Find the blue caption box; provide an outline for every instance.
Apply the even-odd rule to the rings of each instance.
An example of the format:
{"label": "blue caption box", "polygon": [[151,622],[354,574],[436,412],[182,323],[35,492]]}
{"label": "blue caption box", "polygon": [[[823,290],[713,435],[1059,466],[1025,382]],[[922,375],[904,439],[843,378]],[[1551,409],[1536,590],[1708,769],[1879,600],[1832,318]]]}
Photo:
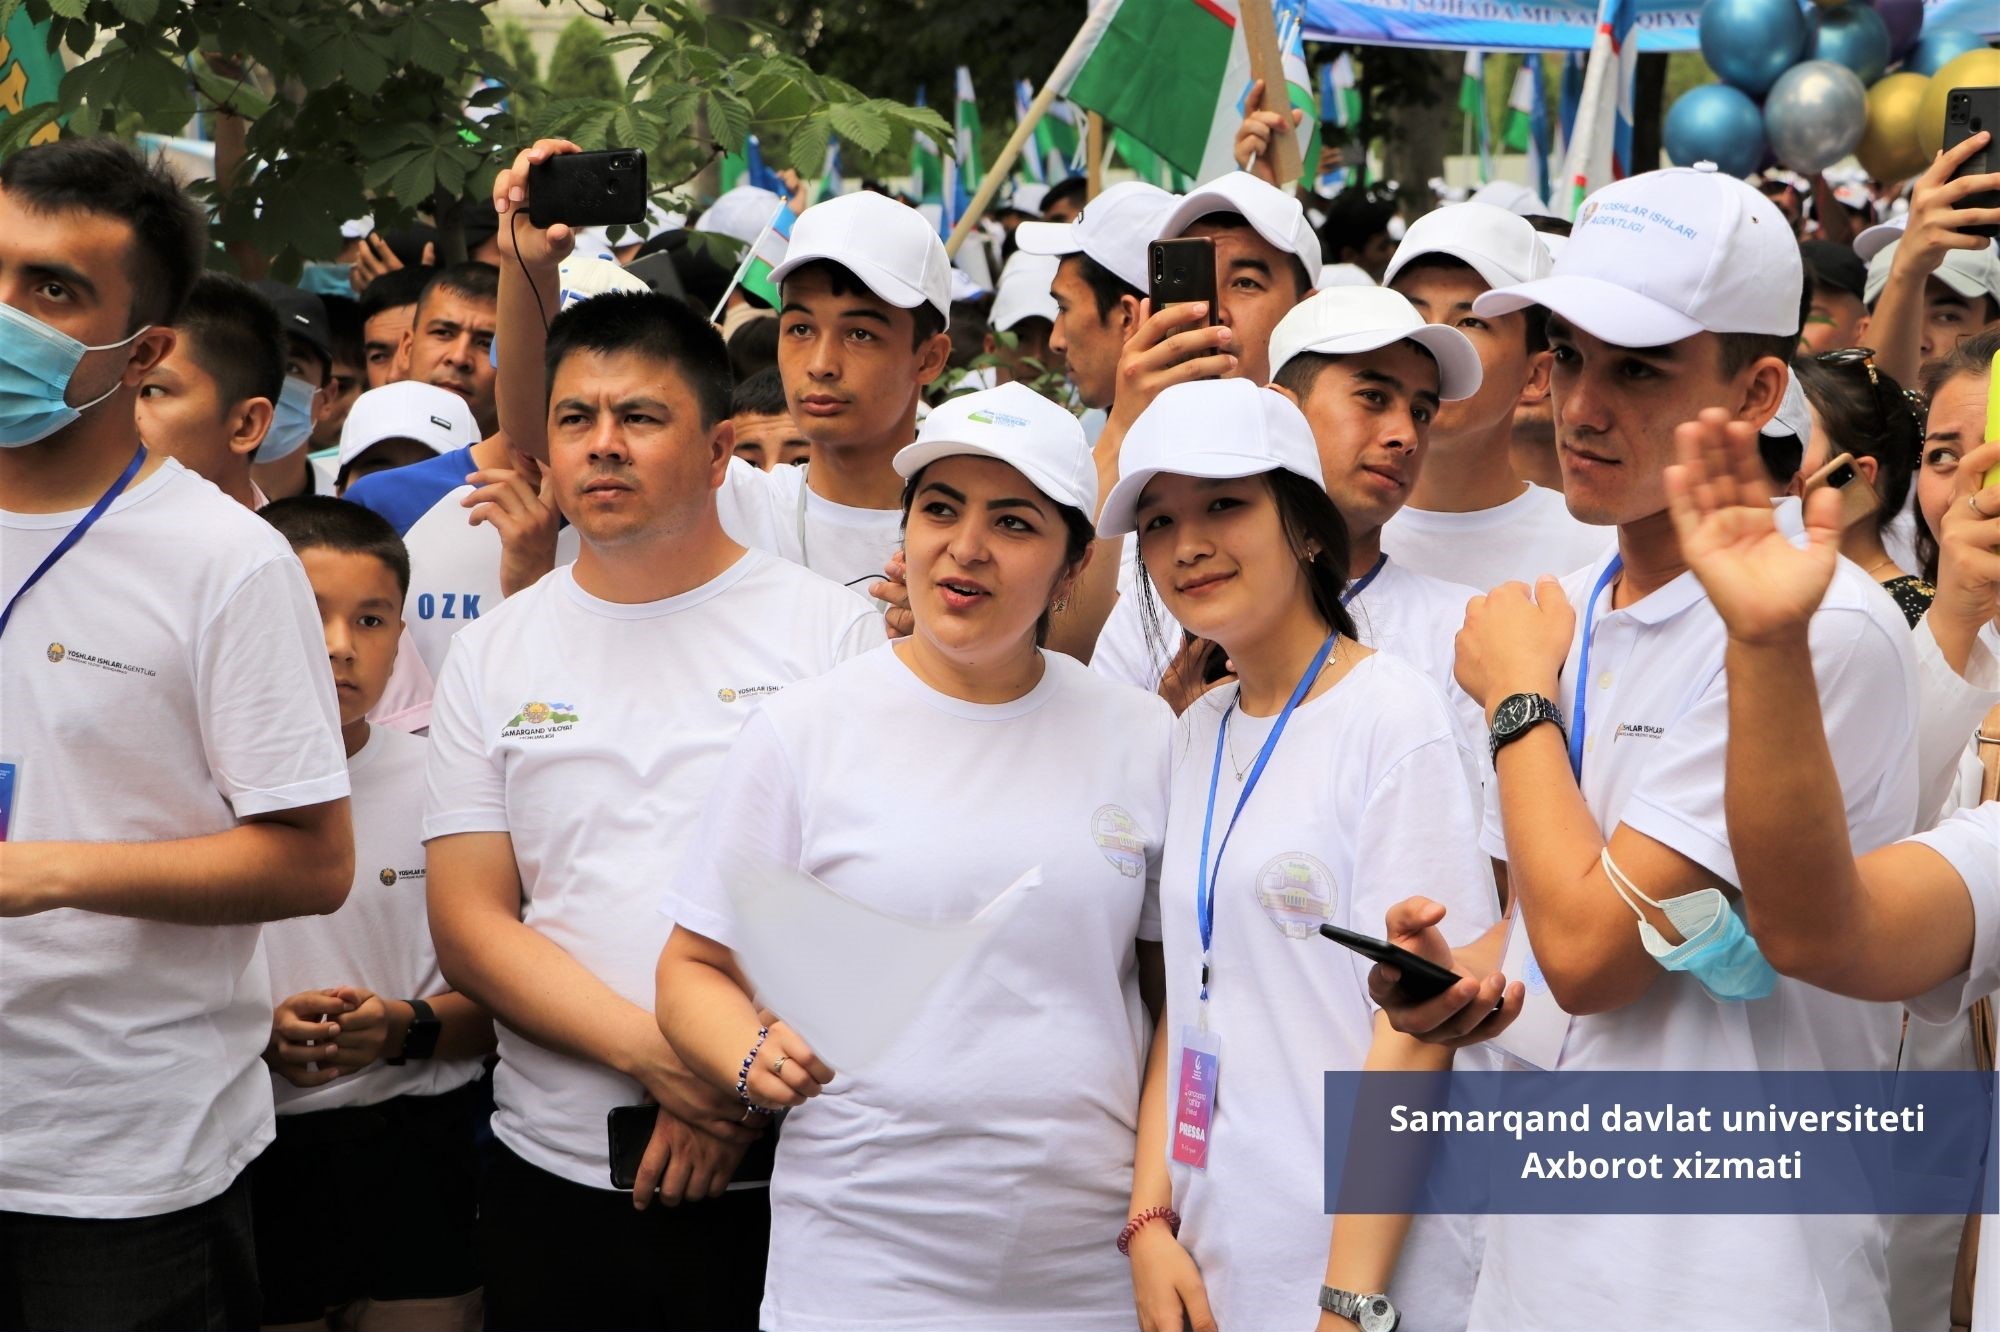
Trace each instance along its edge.
{"label": "blue caption box", "polygon": [[1328,1213],[1507,1214],[1963,1214],[1996,1211],[1994,1076],[1972,1072],[1478,1072],[1432,1074],[1332,1072],[1325,1074],[1325,1206]]}

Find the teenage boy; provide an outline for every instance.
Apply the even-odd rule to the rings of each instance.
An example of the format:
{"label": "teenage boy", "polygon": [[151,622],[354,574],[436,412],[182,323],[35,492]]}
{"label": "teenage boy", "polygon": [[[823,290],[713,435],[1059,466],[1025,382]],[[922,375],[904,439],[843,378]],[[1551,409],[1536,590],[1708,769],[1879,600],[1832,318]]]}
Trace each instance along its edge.
{"label": "teenage boy", "polygon": [[[1650,172],[1606,187],[1585,202],[1575,234],[1548,278],[1481,296],[1474,313],[1491,317],[1537,303],[1547,307],[1567,501],[1580,519],[1617,527],[1618,549],[1565,580],[1505,586],[1472,604],[1459,643],[1457,677],[1491,719],[1486,850],[1507,860],[1517,919],[1552,1002],[1534,1062],[1567,1070],[1871,1070],[1895,1066],[1901,1010],[1839,997],[1772,974],[1756,953],[1718,970],[1716,949],[1699,950],[1670,972],[1640,935],[1641,918],[1669,949],[1686,940],[1663,909],[1628,906],[1611,875],[1661,904],[1716,889],[1730,922],[1739,881],[1722,803],[1731,700],[1723,669],[1726,630],[1682,554],[1664,490],[1677,426],[1705,412],[1758,429],[1778,410],[1796,337],[1803,276],[1798,250],[1779,211],[1743,182],[1700,168]],[[1583,1246],[1568,1219],[1492,1216],[1471,1320],[1473,1328],[1804,1329],[1885,1327],[1882,1226],[1874,1216],[1595,1216]],[[1909,834],[1915,822],[1916,664],[1905,620],[1860,568],[1843,561],[1809,632],[1813,674],[1793,684],[1818,690],[1850,837],[1861,853]],[[1397,1027],[1454,1042],[1485,1016],[1459,990],[1414,1009],[1375,986]],[[1397,909],[1390,932],[1444,957],[1433,931],[1408,929],[1432,916]],[[1805,540],[1796,504],[1783,504],[1779,525],[1795,543]],[[1674,1254],[1673,1264],[1648,1272],[1632,1266],[1633,1254]]]}
{"label": "teenage boy", "polygon": [[259,1056],[268,1035],[270,994],[257,947],[261,921],[337,909],[354,873],[345,764],[309,586],[283,538],[176,462],[142,448],[134,411],[140,383],[174,349],[176,320],[204,253],[200,214],[167,173],[109,138],[76,138],[19,150],[0,166],[0,598],[0,955],[5,1075],[0,1077],[0,1325],[46,1327],[245,1327],[259,1317],[246,1166],[273,1138],[271,1089]]}
{"label": "teenage boy", "polygon": [[[549,480],[582,539],[578,557],[465,629],[455,641],[435,701],[426,816],[431,922],[447,981],[476,999],[501,1024],[493,1155],[482,1196],[488,1327],[752,1327],[758,1310],[769,1215],[761,1189],[722,1192],[751,1135],[741,1103],[688,1074],[666,1044],[653,1016],[654,970],[672,923],[647,910],[681,853],[705,792],[754,700],[881,642],[880,620],[865,601],[789,562],[743,548],[722,529],[715,497],[733,463],[726,349],[703,317],[672,298],[616,292],[580,302],[556,318],[547,336]],[[609,1189],[606,1113],[645,1101],[658,1105],[651,1139],[630,1192]]]}
{"label": "teenage boy", "polygon": [[140,385],[136,407],[137,427],[149,448],[174,459],[248,509],[260,509],[266,500],[252,477],[252,461],[271,426],[286,379],[284,335],[277,313],[264,297],[238,278],[205,272],[192,285],[174,326],[178,336],[171,351],[147,373]]}
{"label": "teenage boy", "polygon": [[336,493],[342,494],[368,476],[413,465],[452,452],[468,452],[479,443],[478,428],[464,399],[446,390],[413,381],[402,381],[360,394],[346,418],[337,452]]}
{"label": "teenage boy", "polygon": [[1559,492],[1532,485],[1513,471],[1514,424],[1517,407],[1546,400],[1550,362],[1540,307],[1483,319],[1473,314],[1472,303],[1488,289],[1544,278],[1553,266],[1547,248],[1523,216],[1489,204],[1470,202],[1438,209],[1412,224],[1385,271],[1385,284],[1405,297],[1429,322],[1459,329],[1478,351],[1483,371],[1479,393],[1444,406],[1430,428],[1427,457],[1406,504],[1383,530],[1382,547],[1404,568],[1483,591],[1504,582],[1568,572],[1597,558],[1609,545],[1609,533],[1574,519]]}
{"label": "teenage boy", "polygon": [[324,496],[275,501],[260,514],[287,540],[304,565],[317,606],[336,695],[352,793],[355,874],[346,902],[331,917],[274,922],[262,937],[275,1001],[264,1055],[277,1107],[277,1135],[251,1172],[263,1326],[415,1327],[467,1330],[479,1328],[475,1146],[482,1058],[494,1046],[490,1019],[442,982],[427,923],[421,826],[427,746],[422,739],[366,720],[388,683],[398,648],[409,567],[401,541],[386,521],[366,509]]}
{"label": "teenage boy", "polygon": [[367,388],[364,370],[363,326],[357,302],[343,296],[319,296],[325,310],[330,356],[330,372],[314,403],[314,421],[306,447],[270,461],[253,463],[252,476],[259,490],[272,500],[303,494],[335,494],[335,452],[347,414],[359,394]]}
{"label": "teenage boy", "polygon": [[732,391],[731,418],[735,436],[734,455],[759,470],[768,472],[779,466],[802,465],[810,459],[811,445],[792,418],[780,374],[775,366],[769,366],[737,381]]}
{"label": "teenage boy", "polygon": [[396,378],[414,379],[456,392],[466,399],[485,437],[498,431],[494,394],[495,367],[491,355],[496,326],[497,270],[490,264],[469,262],[438,270],[425,285],[417,302],[410,327],[404,331],[396,356]]}

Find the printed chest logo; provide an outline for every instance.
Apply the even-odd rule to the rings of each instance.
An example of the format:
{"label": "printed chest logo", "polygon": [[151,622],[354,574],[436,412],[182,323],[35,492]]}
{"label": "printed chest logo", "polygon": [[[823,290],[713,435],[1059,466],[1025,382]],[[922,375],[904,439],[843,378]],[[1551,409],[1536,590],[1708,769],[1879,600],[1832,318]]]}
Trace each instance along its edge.
{"label": "printed chest logo", "polygon": [[1626,739],[1658,740],[1664,738],[1665,728],[1653,725],[1630,723],[1620,723],[1613,734],[1613,743]]}
{"label": "printed chest logo", "polygon": [[537,739],[550,737],[574,729],[580,719],[571,704],[531,701],[523,704],[518,712],[502,726],[501,738]]}
{"label": "printed chest logo", "polygon": [[1133,816],[1125,809],[1115,804],[1106,804],[1096,809],[1091,820],[1092,839],[1106,859],[1123,877],[1136,878],[1144,874],[1146,842]]}
{"label": "printed chest logo", "polygon": [[417,618],[421,620],[450,620],[467,621],[479,618],[482,593],[438,592],[422,592],[413,598]]}
{"label": "printed chest logo", "polygon": [[1320,860],[1307,855],[1289,854],[1271,858],[1256,874],[1254,886],[1257,902],[1274,926],[1289,939],[1302,940],[1316,936],[1319,925],[1333,919],[1337,902],[1337,891],[1333,874]]}
{"label": "printed chest logo", "polygon": [[751,701],[781,692],[783,687],[779,685],[748,685],[737,688],[725,687],[717,689],[716,696],[721,703],[730,704],[739,701]]}
{"label": "printed chest logo", "polygon": [[393,886],[400,881],[425,880],[427,872],[425,868],[399,870],[392,867],[385,867],[378,872],[378,880],[385,887]]}
{"label": "printed chest logo", "polygon": [[47,662],[57,665],[65,664],[89,667],[115,674],[141,676],[150,678],[158,676],[155,669],[72,648],[60,642],[51,642],[45,652]]}

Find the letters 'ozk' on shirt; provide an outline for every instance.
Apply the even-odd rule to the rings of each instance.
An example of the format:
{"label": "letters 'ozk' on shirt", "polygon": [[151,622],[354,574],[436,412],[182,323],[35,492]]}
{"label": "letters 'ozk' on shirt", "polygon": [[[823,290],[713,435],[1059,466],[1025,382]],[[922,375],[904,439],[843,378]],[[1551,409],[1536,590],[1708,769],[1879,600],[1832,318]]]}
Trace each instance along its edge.
{"label": "letters 'ozk' on shirt", "polygon": [[[1619,1326],[1688,1329],[1878,1329],[1889,1325],[1881,1282],[1883,1234],[1875,1217],[1703,1216],[1596,1216],[1583,1232],[1567,1217],[1493,1216],[1471,1324],[1481,1332],[1534,1327],[1558,1332]],[[1610,557],[1563,580],[1578,620],[1557,703],[1573,719],[1577,692],[1589,688],[1582,785],[1585,801],[1606,839],[1621,823],[1674,849],[1733,886],[1738,882],[1723,809],[1728,700],[1724,626],[1691,572],[1620,610],[1608,594],[1597,599],[1590,682],[1576,678],[1583,635],[1592,629],[1587,601]],[[1662,972],[1641,998],[1615,1011],[1573,1018],[1559,1064],[1565,1070],[1856,1070],[1893,1068],[1901,1026],[1901,1007],[1843,998],[1783,977],[1765,1000],[1716,1003],[1688,973]],[[1909,834],[1916,815],[1916,661],[1906,620],[1861,569],[1843,560],[1809,631],[1813,666],[1854,850],[1860,855]],[[1497,786],[1489,785],[1483,842],[1495,859],[1507,856]],[[1777,506],[1780,529],[1798,545],[1804,541],[1797,502],[1790,500]],[[1672,1263],[1634,1263],[1634,1254],[1675,1254]]]}
{"label": "letters 'ozk' on shirt", "polygon": [[[559,568],[481,617],[455,638],[434,703],[424,839],[463,833],[510,833],[522,883],[524,922],[559,945],[621,997],[652,1013],[656,964],[672,925],[656,912],[661,882],[672,874],[731,741],[760,701],[883,641],[883,623],[865,600],[786,562],[749,550],[722,574],[681,595],[640,605],[603,601],[578,587],[571,566]],[[501,1024],[495,1085],[495,1135],[527,1162],[579,1184],[609,1189],[605,1113],[644,1098],[640,1084],[602,1066],[539,1045]]]}
{"label": "letters 'ozk' on shirt", "polygon": [[[1453,720],[1433,684],[1409,663],[1380,651],[1362,661],[1326,693],[1297,707],[1239,819],[1216,875],[1209,1025],[1221,1044],[1218,1090],[1206,1171],[1170,1164],[1183,1242],[1201,1269],[1212,1307],[1222,1328],[1302,1327],[1312,1312],[1325,1271],[1332,1221],[1323,1213],[1323,1071],[1361,1069],[1372,1041],[1374,1012],[1365,981],[1371,963],[1319,935],[1321,923],[1382,937],[1388,908],[1419,891],[1447,906],[1444,931],[1454,945],[1472,941],[1498,918],[1491,869],[1476,850],[1477,809],[1465,784]],[[1236,692],[1233,686],[1209,692],[1187,710],[1174,734],[1170,822],[1161,878],[1170,1041],[1198,1019],[1201,955],[1195,898],[1204,811],[1221,718]],[[1389,1288],[1412,1328],[1462,1329],[1476,1269],[1475,1224],[1465,1217],[1416,1217]],[[1235,766],[1249,766],[1276,719],[1247,717],[1236,709],[1215,796],[1216,841],[1243,788]],[[1166,1067],[1182,1066],[1175,1047]]]}
{"label": "letters 'ozk' on shirt", "polygon": [[1043,679],[1019,700],[986,706],[933,691],[888,647],[774,698],[745,727],[699,824],[701,830],[662,909],[689,929],[734,947],[733,870],[763,858],[810,873],[850,900],[909,921],[966,921],[1034,865],[1043,874],[968,973],[946,979],[876,1066],[838,1073],[826,1092],[787,1116],[772,1180],[772,1244],[760,1326],[772,1329],[1117,1329],[1134,1322],[1129,1267],[1109,1241],[1126,1219],[1141,1083],[1151,1026],[1137,991],[1135,938],[1158,938],[1157,888],[1172,717],[1162,700],[1097,679],[1072,658],[1048,652]]}
{"label": "letters 'ozk' on shirt", "polygon": [[[230,831],[242,818],[337,800],[350,790],[334,694],[315,600],[299,563],[277,531],[171,458],[120,496],[87,535],[17,605],[0,650],[0,750],[23,760],[9,839],[146,842]],[[259,1057],[269,1036],[271,996],[254,925],[196,927],[64,909],[0,922],[0,1009],[6,1029],[0,1063],[0,1210],[99,1218],[152,1216],[185,1208],[219,1195],[274,1134],[269,1076]],[[0,600],[2,604],[83,514],[0,514]]]}
{"label": "letters 'ozk' on shirt", "polygon": [[[441,975],[428,924],[426,905],[426,861],[421,835],[427,745],[423,738],[381,726],[372,726],[365,744],[348,761],[355,846],[355,877],[345,904],[332,915],[293,918],[267,924],[262,935],[275,1000],[306,991],[357,985],[387,999],[427,998],[450,989]],[[379,1060],[315,1088],[300,1088],[273,1074],[272,1089],[280,1115],[378,1103],[399,1095],[431,1096],[454,1090],[479,1075],[481,1058],[427,1059],[393,1067]]]}
{"label": "letters 'ozk' on shirt", "polygon": [[1616,541],[1614,529],[1584,523],[1570,515],[1561,492],[1528,483],[1520,496],[1492,508],[1469,512],[1430,511],[1404,506],[1382,529],[1382,547],[1396,563],[1411,571],[1484,592],[1511,580],[1532,586],[1541,575],[1563,576],[1606,555]]}

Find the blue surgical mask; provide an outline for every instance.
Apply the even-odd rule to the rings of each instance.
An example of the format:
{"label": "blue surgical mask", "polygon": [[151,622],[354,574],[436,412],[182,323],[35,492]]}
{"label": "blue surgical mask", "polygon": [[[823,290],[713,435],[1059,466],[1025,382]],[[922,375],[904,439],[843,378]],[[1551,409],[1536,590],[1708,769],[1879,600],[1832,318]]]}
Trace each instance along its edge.
{"label": "blue surgical mask", "polygon": [[73,407],[65,401],[71,377],[86,353],[125,346],[154,327],[147,324],[118,342],[88,346],[8,304],[0,303],[0,447],[17,447],[39,442],[77,420],[81,413],[107,400],[120,387],[121,379],[92,401]]}
{"label": "blue surgical mask", "polygon": [[307,441],[313,428],[313,403],[319,390],[297,376],[287,376],[278,401],[274,405],[273,421],[255,454],[253,461],[260,464],[276,461],[292,454]]}
{"label": "blue surgical mask", "polygon": [[303,290],[321,296],[337,296],[353,299],[355,293],[350,281],[351,263],[339,263],[316,261],[306,264],[297,285]]}
{"label": "blue surgical mask", "polygon": [[[1773,990],[1778,976],[1749,933],[1741,916],[1721,890],[1711,887],[1658,902],[1644,894],[1612,863],[1607,847],[1600,858],[1613,887],[1640,918],[1638,928],[1643,948],[1666,970],[1688,972],[1717,1002],[1738,1002],[1766,998]],[[1634,897],[1662,911],[1684,941],[1671,946],[1639,910]]]}

